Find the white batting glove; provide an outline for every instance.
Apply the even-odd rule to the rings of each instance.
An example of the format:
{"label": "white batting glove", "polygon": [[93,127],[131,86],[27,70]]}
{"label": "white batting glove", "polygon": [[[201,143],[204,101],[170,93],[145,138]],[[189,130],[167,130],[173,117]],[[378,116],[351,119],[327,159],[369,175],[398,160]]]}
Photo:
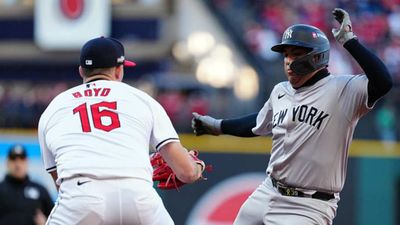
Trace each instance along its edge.
{"label": "white batting glove", "polygon": [[222,119],[216,119],[212,117],[205,115],[203,116],[195,112],[193,112],[192,127],[196,136],[199,136],[205,134],[209,134],[217,136],[221,134],[221,127]]}
{"label": "white batting glove", "polygon": [[339,29],[333,28],[332,31],[333,35],[338,42],[343,45],[344,44],[348,41],[358,37],[353,33],[352,29],[352,26],[350,18],[348,13],[344,10],[340,8],[335,8],[332,12],[332,13],[335,17],[336,20],[340,23],[340,27]]}

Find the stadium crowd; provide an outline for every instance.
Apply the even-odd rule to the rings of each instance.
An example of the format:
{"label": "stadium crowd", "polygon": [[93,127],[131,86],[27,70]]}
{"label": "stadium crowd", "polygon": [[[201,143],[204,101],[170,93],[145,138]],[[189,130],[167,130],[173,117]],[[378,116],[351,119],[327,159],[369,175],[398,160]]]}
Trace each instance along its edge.
{"label": "stadium crowd", "polygon": [[[400,140],[400,122],[395,120],[395,116],[400,112],[400,26],[400,0],[338,0],[330,1],[314,0],[310,1],[266,0],[249,1],[245,0],[208,0],[218,9],[218,13],[224,15],[235,30],[234,35],[239,35],[249,50],[267,66],[276,63],[280,55],[270,51],[269,48],[280,41],[280,35],[288,25],[295,23],[305,23],[317,26],[325,32],[331,40],[331,58],[329,68],[332,73],[339,74],[362,72],[355,61],[335,42],[330,32],[333,25],[331,11],[335,6],[345,8],[352,16],[355,33],[364,44],[376,51],[379,57],[383,59],[393,77],[395,86],[389,94],[375,106],[379,109],[373,111],[361,124],[364,134],[360,137],[379,139]],[[38,83],[32,80],[22,81],[12,81],[0,80],[0,126],[4,128],[36,128],[39,116],[52,98],[75,83],[77,79],[71,76],[71,81],[65,81],[49,83]],[[162,104],[180,132],[190,131],[190,110],[196,109],[206,113],[209,108],[222,111],[224,105],[218,97],[209,98],[210,93],[199,91],[193,92],[178,86],[171,90],[157,90],[157,84],[150,82],[151,89],[156,91],[152,93]],[[274,80],[284,79],[282,71],[274,70],[269,70],[268,76],[275,76]],[[266,87],[271,88],[277,82],[272,82]],[[132,80],[133,84],[140,81]],[[374,123],[367,123],[373,119]],[[259,110],[258,106],[254,111]]]}

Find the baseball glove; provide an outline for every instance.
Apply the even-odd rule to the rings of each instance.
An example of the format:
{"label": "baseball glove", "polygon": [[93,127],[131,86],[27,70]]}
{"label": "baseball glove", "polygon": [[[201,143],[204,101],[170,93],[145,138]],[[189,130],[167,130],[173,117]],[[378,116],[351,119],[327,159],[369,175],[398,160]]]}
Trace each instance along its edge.
{"label": "baseball glove", "polygon": [[[158,181],[158,183],[157,187],[161,189],[169,190],[171,189],[175,189],[179,190],[180,187],[186,184],[178,179],[175,174],[169,166],[165,160],[164,160],[159,152],[155,152],[157,153],[152,154],[150,158],[151,164],[153,168],[153,181]],[[204,171],[204,169],[211,172],[212,168],[211,165],[205,165],[204,161],[200,160],[198,157],[198,151],[193,151],[194,154],[189,154],[194,160],[198,164],[202,165]],[[206,178],[202,177],[201,178],[202,180],[206,180]]]}

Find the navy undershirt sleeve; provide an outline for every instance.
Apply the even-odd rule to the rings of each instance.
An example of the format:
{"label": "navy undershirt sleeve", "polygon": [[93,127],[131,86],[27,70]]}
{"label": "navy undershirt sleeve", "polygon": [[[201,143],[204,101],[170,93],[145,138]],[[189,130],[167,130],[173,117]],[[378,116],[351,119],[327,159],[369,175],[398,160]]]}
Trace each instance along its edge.
{"label": "navy undershirt sleeve", "polygon": [[353,39],[346,42],[344,46],[358,63],[365,73],[369,81],[368,84],[368,105],[370,106],[381,97],[384,95],[392,88],[393,84],[392,78],[388,70],[382,61],[374,54],[366,48],[356,39]]}
{"label": "navy undershirt sleeve", "polygon": [[256,120],[258,113],[254,113],[239,118],[231,119],[224,119],[221,124],[221,130],[223,134],[227,134],[240,137],[253,137],[258,136],[253,133],[252,130],[256,125]]}

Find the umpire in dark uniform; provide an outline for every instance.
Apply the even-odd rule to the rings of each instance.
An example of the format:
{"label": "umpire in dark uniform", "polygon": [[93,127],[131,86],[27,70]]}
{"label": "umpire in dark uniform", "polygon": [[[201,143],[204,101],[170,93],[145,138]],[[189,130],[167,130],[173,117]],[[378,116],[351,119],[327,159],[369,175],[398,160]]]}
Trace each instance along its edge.
{"label": "umpire in dark uniform", "polygon": [[25,148],[21,145],[14,145],[9,150],[7,160],[7,173],[4,180],[0,184],[0,225],[44,225],[50,212],[54,205],[54,204],[47,190],[42,186],[30,180],[28,176],[28,169],[27,154]]}

